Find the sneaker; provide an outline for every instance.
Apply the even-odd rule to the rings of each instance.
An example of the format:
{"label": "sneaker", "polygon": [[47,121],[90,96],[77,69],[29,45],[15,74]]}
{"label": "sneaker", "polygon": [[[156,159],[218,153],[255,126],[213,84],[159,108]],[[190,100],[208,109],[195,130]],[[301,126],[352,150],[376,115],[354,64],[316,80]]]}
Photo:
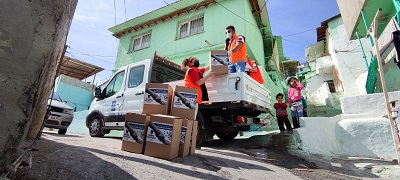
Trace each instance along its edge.
{"label": "sneaker", "polygon": [[282,134],[281,135],[286,133],[283,132],[285,131],[282,131],[278,134]]}
{"label": "sneaker", "polygon": [[293,130],[289,130],[289,134],[293,134]]}

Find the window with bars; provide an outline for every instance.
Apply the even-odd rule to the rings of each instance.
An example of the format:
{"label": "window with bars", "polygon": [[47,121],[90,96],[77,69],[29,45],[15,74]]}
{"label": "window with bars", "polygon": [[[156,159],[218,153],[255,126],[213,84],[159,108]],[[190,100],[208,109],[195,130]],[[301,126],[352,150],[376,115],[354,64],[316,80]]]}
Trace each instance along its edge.
{"label": "window with bars", "polygon": [[204,17],[202,14],[202,16],[192,19],[184,21],[180,23],[178,28],[179,28],[177,40],[178,39],[186,37],[204,32]]}
{"label": "window with bars", "polygon": [[150,43],[151,33],[147,33],[145,34],[141,34],[143,35],[136,36],[133,38],[132,39],[131,51],[135,51],[149,47],[150,47]]}

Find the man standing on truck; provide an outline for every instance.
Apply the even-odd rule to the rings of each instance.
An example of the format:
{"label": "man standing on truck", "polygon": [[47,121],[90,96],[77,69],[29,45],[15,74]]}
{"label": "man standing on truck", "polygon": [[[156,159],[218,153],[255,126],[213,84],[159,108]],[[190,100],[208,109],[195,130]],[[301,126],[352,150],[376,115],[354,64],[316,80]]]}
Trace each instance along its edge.
{"label": "man standing on truck", "polygon": [[257,61],[252,61],[248,55],[246,55],[247,59],[246,68],[246,73],[260,84],[264,84],[264,81],[260,70],[256,62]]}
{"label": "man standing on truck", "polygon": [[203,76],[206,71],[210,70],[210,66],[208,66],[204,68],[199,68],[199,60],[192,56],[188,58],[183,60],[181,68],[183,70],[187,69],[184,79],[184,83],[186,87],[195,88],[197,89],[197,103],[200,104],[204,101],[209,101],[207,89],[205,83],[208,78],[214,75],[213,73],[210,73],[204,77]]}
{"label": "man standing on truck", "polygon": [[228,56],[230,61],[228,67],[229,74],[230,73],[241,72],[245,72],[246,62],[246,45],[244,36],[240,35],[236,35],[234,26],[230,26],[226,27],[226,33],[227,37],[225,46],[225,50],[227,50]]}

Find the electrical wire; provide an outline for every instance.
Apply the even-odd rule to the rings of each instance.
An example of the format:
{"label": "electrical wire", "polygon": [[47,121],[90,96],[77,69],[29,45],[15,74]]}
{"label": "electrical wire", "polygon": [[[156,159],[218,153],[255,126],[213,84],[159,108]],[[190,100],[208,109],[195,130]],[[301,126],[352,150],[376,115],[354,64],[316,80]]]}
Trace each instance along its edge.
{"label": "electrical wire", "polygon": [[261,11],[265,6],[266,8],[266,5],[268,1],[269,0],[266,0],[264,6],[259,10]]}
{"label": "electrical wire", "polygon": [[[162,48],[168,43],[174,39],[176,34],[178,33],[179,28],[177,28],[177,31],[176,29],[175,33],[170,39],[160,46]],[[198,5],[203,1],[201,1],[198,3],[197,4],[195,8],[189,17],[189,18],[186,19],[190,19],[193,15],[197,9]]]}
{"label": "electrical wire", "polygon": [[165,3],[169,6],[170,5],[173,9],[177,10],[179,10],[175,8],[175,7],[164,0],[162,1]]}
{"label": "electrical wire", "polygon": [[[68,47],[68,48],[76,51],[82,53],[80,54],[85,55],[101,61],[114,65],[115,63],[104,60],[91,55],[80,51],[69,46]],[[70,51],[69,53],[71,53]]]}
{"label": "electrical wire", "polygon": [[127,19],[126,6],[126,0],[124,0],[124,4],[125,16],[126,21],[129,21]]}
{"label": "electrical wire", "polygon": [[305,44],[293,41],[282,38],[282,40],[289,42],[290,42],[301,45],[310,46],[307,44]]}
{"label": "electrical wire", "polygon": [[252,23],[248,21],[242,17],[238,15],[224,6],[220,4],[220,3],[216,1],[216,3],[228,11],[235,15],[241,19],[254,26],[258,28],[260,28],[256,25],[255,25]]}
{"label": "electrical wire", "polygon": [[300,34],[314,30],[316,29],[310,29],[308,30],[307,30],[300,32],[287,35],[281,36],[284,37],[288,37]]}

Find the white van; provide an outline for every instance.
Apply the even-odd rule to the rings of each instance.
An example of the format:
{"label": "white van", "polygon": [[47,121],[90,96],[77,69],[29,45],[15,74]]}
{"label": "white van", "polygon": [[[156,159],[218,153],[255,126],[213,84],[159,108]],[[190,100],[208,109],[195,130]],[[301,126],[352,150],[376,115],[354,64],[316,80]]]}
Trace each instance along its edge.
{"label": "white van", "polygon": [[[123,130],[125,117],[125,113],[142,113],[144,102],[145,83],[166,83],[172,86],[180,85],[183,86],[183,81],[185,72],[181,70],[179,65],[154,54],[153,58],[140,61],[120,68],[102,90],[98,86],[95,90],[95,98],[90,107],[86,122],[90,135],[94,137],[101,137],[113,130]],[[271,107],[270,102],[270,94],[268,90],[245,73],[235,73],[233,74],[220,75],[209,78],[206,83],[210,100],[208,104],[199,105],[197,116],[199,122],[198,141],[201,145],[205,140],[210,140],[216,134],[220,139],[225,140],[234,139],[240,131],[248,131],[252,125],[260,125],[263,121],[256,117],[263,113],[268,113]]]}

